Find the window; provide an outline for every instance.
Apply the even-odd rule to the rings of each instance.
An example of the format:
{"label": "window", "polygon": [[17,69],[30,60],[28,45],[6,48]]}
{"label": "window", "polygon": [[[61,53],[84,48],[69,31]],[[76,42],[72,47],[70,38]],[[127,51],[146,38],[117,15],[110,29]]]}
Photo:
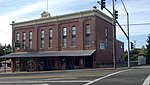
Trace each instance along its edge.
{"label": "window", "polygon": [[87,46],[90,46],[90,24],[87,24],[86,27],[86,38],[85,43],[86,41],[85,45]]}
{"label": "window", "polygon": [[17,33],[16,36],[16,42],[20,43],[19,42],[19,33]]}
{"label": "window", "polygon": [[44,48],[44,30],[41,30],[41,37],[40,48]]}
{"label": "window", "polygon": [[27,33],[23,32],[23,40],[26,40],[26,34]]}
{"label": "window", "polygon": [[53,30],[51,28],[49,31],[49,47],[52,48],[53,44]]}
{"label": "window", "polygon": [[76,27],[72,27],[72,45],[71,43],[72,47],[76,47]]}
{"label": "window", "polygon": [[108,29],[106,27],[105,31],[106,43],[106,49],[108,46]]}
{"label": "window", "polygon": [[33,40],[32,39],[32,31],[30,31],[29,34],[29,39]]}
{"label": "window", "polygon": [[122,49],[123,47],[121,44],[120,48]]}
{"label": "window", "polygon": [[32,49],[32,32],[30,30],[29,35],[29,49]]}
{"label": "window", "polygon": [[63,36],[66,36],[67,32],[67,29],[65,28],[63,28]]}
{"label": "window", "polygon": [[22,41],[23,43],[22,44],[22,48],[25,49],[26,47],[26,34],[27,33],[23,32],[23,36],[21,37],[23,37]]}
{"label": "window", "polygon": [[[16,49],[19,49],[20,45],[19,47],[20,44],[19,40],[20,36],[18,31],[16,34],[16,41],[15,45]],[[18,46],[17,47],[17,45],[18,45]]]}
{"label": "window", "polygon": [[66,47],[67,46],[66,42],[67,44],[67,38],[66,40],[67,33],[67,29],[65,28],[63,28],[63,32],[62,35],[63,33],[62,42],[62,47]]}

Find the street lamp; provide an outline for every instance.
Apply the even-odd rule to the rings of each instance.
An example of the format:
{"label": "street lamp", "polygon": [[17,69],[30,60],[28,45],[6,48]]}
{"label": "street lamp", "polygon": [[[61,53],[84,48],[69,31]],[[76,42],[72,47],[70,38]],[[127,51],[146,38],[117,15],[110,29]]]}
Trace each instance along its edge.
{"label": "street lamp", "polygon": [[130,43],[129,30],[129,15],[125,6],[123,2],[123,0],[121,0],[122,3],[124,8],[127,15],[127,27],[128,39],[127,37],[128,43],[128,68],[130,68]]}

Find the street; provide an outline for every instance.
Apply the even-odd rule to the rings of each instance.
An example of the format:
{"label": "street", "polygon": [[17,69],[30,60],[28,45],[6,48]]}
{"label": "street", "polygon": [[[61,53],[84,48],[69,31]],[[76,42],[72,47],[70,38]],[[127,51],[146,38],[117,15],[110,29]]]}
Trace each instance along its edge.
{"label": "street", "polygon": [[[62,70],[54,71],[36,72],[25,72],[7,73],[0,73],[0,85],[142,85],[146,79],[148,83],[150,83],[149,78],[147,79],[147,77],[150,75],[150,66],[141,66],[139,67],[133,67],[130,69],[125,68],[109,69],[108,68],[104,69],[97,68],[95,69],[87,69],[69,70]],[[150,85],[150,84],[144,84],[145,85]]]}

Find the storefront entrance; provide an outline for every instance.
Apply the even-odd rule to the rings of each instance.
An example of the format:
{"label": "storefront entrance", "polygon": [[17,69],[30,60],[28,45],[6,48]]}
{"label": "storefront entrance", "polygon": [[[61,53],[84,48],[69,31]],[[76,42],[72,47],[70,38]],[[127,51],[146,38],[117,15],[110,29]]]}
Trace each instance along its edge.
{"label": "storefront entrance", "polygon": [[46,71],[58,69],[63,69],[61,70],[70,69],[76,69],[87,68],[91,68],[93,63],[91,57],[82,57],[76,56],[78,57],[74,57],[68,56],[70,57],[55,57],[51,58],[47,57],[43,58],[39,57],[41,58],[19,58],[13,59],[15,67],[15,70],[13,71]]}
{"label": "storefront entrance", "polygon": [[16,58],[16,71],[33,71],[34,69],[33,62],[34,64],[33,58]]}
{"label": "storefront entrance", "polygon": [[61,69],[74,69],[74,59],[72,58],[62,58],[61,61]]}
{"label": "storefront entrance", "polygon": [[42,58],[44,59],[40,59],[39,64],[39,70],[41,71],[45,70],[43,71],[54,70],[55,68],[55,61],[56,60],[52,59]]}
{"label": "storefront entrance", "polygon": [[[61,69],[80,69],[80,68],[84,68],[85,64],[88,64],[87,66],[89,66],[89,64],[88,63],[90,63],[91,64],[89,61],[87,61],[88,63],[85,63],[85,58],[84,57],[64,57],[61,59]],[[91,65],[90,66],[91,66]]]}

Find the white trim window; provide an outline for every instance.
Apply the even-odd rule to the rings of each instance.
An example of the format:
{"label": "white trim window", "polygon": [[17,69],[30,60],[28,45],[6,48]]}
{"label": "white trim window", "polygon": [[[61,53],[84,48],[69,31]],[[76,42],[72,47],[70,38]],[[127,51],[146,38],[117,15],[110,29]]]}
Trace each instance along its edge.
{"label": "white trim window", "polygon": [[40,48],[44,48],[44,30],[41,30],[41,37]]}
{"label": "white trim window", "polygon": [[23,35],[22,38],[23,36],[22,43],[22,48],[25,49],[26,49],[26,33],[24,31],[22,35]]}
{"label": "white trim window", "polygon": [[85,45],[89,47],[90,45],[90,24],[86,24],[86,30],[85,28],[86,32],[85,30],[86,34],[85,37],[86,35],[85,41]]}
{"label": "white trim window", "polygon": [[62,34],[62,47],[66,48],[67,46],[67,28],[64,27],[62,31],[63,31]]}
{"label": "white trim window", "polygon": [[74,25],[72,28],[72,40],[71,45],[72,47],[76,47],[76,27]]}
{"label": "white trim window", "polygon": [[32,31],[30,31],[29,34],[29,49],[32,49]]}
{"label": "white trim window", "polygon": [[53,30],[51,28],[49,31],[49,47],[52,48],[53,46]]}

